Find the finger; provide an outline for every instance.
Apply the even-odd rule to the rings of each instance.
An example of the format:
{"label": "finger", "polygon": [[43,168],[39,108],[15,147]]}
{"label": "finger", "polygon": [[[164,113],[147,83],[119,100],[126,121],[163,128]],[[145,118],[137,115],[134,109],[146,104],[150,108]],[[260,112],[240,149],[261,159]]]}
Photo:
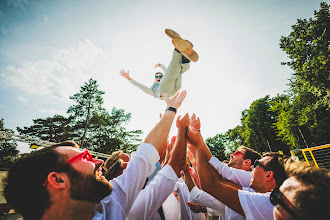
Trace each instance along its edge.
{"label": "finger", "polygon": [[179,122],[181,118],[181,116],[180,114],[177,118],[177,122]]}
{"label": "finger", "polygon": [[163,96],[165,101],[169,100],[168,95],[165,93],[163,93],[162,96]]}

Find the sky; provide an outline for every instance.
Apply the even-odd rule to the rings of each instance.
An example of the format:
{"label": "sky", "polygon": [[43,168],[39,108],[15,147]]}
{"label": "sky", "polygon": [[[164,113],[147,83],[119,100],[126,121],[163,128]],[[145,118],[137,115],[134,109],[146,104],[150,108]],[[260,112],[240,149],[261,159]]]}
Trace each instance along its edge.
{"label": "sky", "polygon": [[[290,68],[280,63],[290,60],[279,46],[281,36],[288,36],[298,18],[312,18],[315,10],[319,10],[321,1],[315,0],[165,0],[97,0],[55,0],[51,1],[33,0],[0,0],[0,118],[4,119],[5,128],[14,129],[33,125],[33,119],[44,118],[58,114],[67,116],[66,111],[73,103],[68,97],[78,92],[81,86],[91,78],[97,80],[100,90],[104,91],[104,106],[110,113],[113,107],[120,108],[133,115],[127,126],[128,130],[140,129],[145,133],[141,136],[142,140],[159,120],[159,114],[164,112],[166,107],[165,102],[154,98],[141,91],[118,74],[121,69],[129,70],[132,78],[149,87],[154,81],[154,73],[161,70],[153,67],[158,63],[168,66],[174,48],[170,38],[163,32],[167,28],[177,31],[184,39],[191,41],[200,58],[197,63],[192,62],[189,70],[183,74],[181,90],[187,90],[187,96],[177,114],[194,113],[200,117],[202,134],[205,139],[226,131],[239,125],[242,111],[248,108],[253,101],[268,95],[272,97],[285,92],[292,73]],[[19,143],[20,152],[29,152],[29,144]],[[174,125],[170,134],[174,136],[176,131]]]}

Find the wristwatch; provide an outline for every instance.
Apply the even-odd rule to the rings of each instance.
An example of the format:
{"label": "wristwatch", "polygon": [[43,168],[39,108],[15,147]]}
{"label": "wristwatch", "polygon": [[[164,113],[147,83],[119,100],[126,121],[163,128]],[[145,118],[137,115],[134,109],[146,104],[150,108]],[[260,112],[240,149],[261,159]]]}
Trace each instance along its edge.
{"label": "wristwatch", "polygon": [[207,213],[207,211],[206,207],[202,207],[201,212],[203,213]]}

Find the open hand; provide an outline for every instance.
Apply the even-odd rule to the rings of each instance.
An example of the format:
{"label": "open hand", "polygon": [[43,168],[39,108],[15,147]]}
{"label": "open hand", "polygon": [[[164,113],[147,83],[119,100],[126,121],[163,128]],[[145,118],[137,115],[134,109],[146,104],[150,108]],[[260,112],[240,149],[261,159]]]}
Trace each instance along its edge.
{"label": "open hand", "polygon": [[127,72],[124,70],[120,70],[120,75],[127,79],[127,80],[131,80],[130,76],[129,75],[129,69]]}
{"label": "open hand", "polygon": [[187,112],[181,119],[181,115],[180,114],[177,118],[176,125],[177,128],[181,127],[185,128],[189,127],[190,121],[189,115]]}
{"label": "open hand", "polygon": [[186,96],[187,92],[185,90],[181,92],[178,92],[177,94],[171,98],[170,99],[166,93],[163,93],[163,96],[165,101],[167,105],[167,107],[172,107],[176,109],[178,109],[181,105]]}

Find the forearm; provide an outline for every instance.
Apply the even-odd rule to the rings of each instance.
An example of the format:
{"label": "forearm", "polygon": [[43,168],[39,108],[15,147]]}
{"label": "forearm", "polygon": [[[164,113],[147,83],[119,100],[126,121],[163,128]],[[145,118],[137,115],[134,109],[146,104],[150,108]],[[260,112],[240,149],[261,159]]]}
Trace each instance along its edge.
{"label": "forearm", "polygon": [[187,127],[179,127],[178,129],[178,133],[174,147],[171,154],[172,155],[169,161],[169,163],[178,176],[179,176],[181,170],[185,162],[186,154],[186,149],[187,137],[186,135],[187,131]]}
{"label": "forearm", "polygon": [[151,89],[144,85],[140,83],[139,83],[133,79],[130,78],[129,80],[132,84],[146,93],[150,95],[153,95],[153,93]]}
{"label": "forearm", "polygon": [[159,122],[151,131],[147,136],[144,141],[144,143],[149,143],[153,145],[157,150],[159,153],[162,148],[168,136],[169,132],[171,128],[172,123],[175,117],[175,113],[171,111],[166,111],[163,116],[160,120]]}
{"label": "forearm", "polygon": [[196,157],[198,166],[200,168],[198,171],[200,178],[201,185],[204,191],[205,191],[238,213],[244,216],[244,212],[240,204],[239,198],[238,195],[238,189],[219,181],[214,177],[214,173],[212,173],[212,169],[213,170],[215,171],[213,167],[211,167],[203,154],[203,153],[198,152],[202,150],[198,150],[197,153]]}
{"label": "forearm", "polygon": [[185,170],[184,169],[185,181],[187,186],[190,192],[195,186],[196,186],[193,180],[192,179],[191,175],[190,174],[189,169]]}
{"label": "forearm", "polygon": [[200,182],[202,188],[204,188],[211,184],[212,184],[212,182],[216,181],[215,177],[212,175],[209,169],[209,165],[207,161],[206,160],[203,150],[199,147],[197,147],[196,152],[196,156],[195,154],[197,166],[197,171]]}

